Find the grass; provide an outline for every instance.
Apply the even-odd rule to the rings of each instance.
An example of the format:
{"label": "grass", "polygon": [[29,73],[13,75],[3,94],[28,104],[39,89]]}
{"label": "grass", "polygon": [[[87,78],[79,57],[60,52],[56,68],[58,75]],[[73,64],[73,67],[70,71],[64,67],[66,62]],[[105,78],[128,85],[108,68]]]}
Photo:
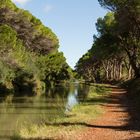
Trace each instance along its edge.
{"label": "grass", "polygon": [[33,139],[58,139],[75,139],[76,135],[86,129],[88,124],[90,124],[93,120],[97,118],[104,113],[104,111],[101,107],[100,104],[106,102],[105,95],[110,92],[108,90],[105,86],[99,85],[95,85],[97,86],[91,86],[89,90],[89,93],[87,98],[84,102],[78,103],[80,104],[75,105],[71,111],[66,113],[60,117],[56,118],[51,118],[51,121],[48,121],[44,119],[41,124],[24,123],[20,128],[15,134],[12,139],[13,140],[19,140],[21,139],[28,140],[32,138]]}

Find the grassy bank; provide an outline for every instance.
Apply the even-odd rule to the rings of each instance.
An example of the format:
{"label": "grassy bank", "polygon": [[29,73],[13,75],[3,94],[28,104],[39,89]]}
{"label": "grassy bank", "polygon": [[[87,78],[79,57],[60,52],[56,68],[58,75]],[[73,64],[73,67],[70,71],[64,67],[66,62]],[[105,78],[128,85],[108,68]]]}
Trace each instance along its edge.
{"label": "grassy bank", "polygon": [[74,106],[71,111],[67,112],[66,112],[58,117],[53,117],[49,119],[51,120],[44,119],[38,123],[28,123],[24,122],[24,124],[20,127],[18,131],[16,131],[14,136],[12,138],[13,140],[17,140],[24,139],[24,140],[35,139],[74,139],[74,136],[76,136],[76,134],[84,130],[90,123],[92,121],[104,113],[104,110],[102,109],[100,104],[104,103],[106,101],[105,94],[106,96],[109,92],[108,87],[107,89],[105,85],[95,85],[89,87],[89,93],[84,101],[79,101],[80,103]]}

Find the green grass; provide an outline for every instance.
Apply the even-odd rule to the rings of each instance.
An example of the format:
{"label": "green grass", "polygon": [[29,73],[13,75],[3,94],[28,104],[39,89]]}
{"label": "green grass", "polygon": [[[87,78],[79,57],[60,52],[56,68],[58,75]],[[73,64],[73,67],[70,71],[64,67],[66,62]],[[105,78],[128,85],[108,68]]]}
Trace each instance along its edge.
{"label": "green grass", "polygon": [[70,112],[66,113],[60,117],[56,118],[51,118],[51,121],[48,121],[44,119],[41,124],[24,123],[20,128],[15,134],[13,137],[13,140],[27,139],[27,140],[31,138],[45,139],[45,138],[52,139],[76,139],[75,136],[79,133],[85,130],[86,127],[87,129],[87,125],[88,125],[104,113],[104,111],[101,106],[100,104],[105,103],[106,101],[105,95],[109,93],[108,89],[105,86],[99,85],[96,86],[91,86],[89,92],[87,99],[86,98],[85,102],[82,102],[74,106],[74,107]]}

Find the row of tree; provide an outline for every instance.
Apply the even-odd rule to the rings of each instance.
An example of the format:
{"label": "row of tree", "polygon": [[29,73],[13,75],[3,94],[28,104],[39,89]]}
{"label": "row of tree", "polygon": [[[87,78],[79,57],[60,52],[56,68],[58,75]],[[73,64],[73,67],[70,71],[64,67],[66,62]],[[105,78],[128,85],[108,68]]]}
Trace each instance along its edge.
{"label": "row of tree", "polygon": [[45,86],[47,85],[49,86],[56,81],[60,80],[69,79],[72,73],[70,68],[66,62],[65,58],[62,53],[58,51],[59,42],[55,34],[49,28],[44,26],[40,21],[33,16],[27,11],[18,8],[9,0],[0,0],[0,93],[2,93],[6,90],[14,91],[18,92],[27,91],[32,91],[35,93],[39,93],[45,90]]}
{"label": "row of tree", "polygon": [[140,1],[138,0],[98,0],[101,5],[102,6],[110,10],[110,12],[106,14],[104,18],[99,18],[97,21],[96,26],[98,33],[97,35],[94,35],[94,42],[92,48],[85,54],[79,60],[76,65],[76,70],[84,79],[97,82],[111,81],[115,80],[116,81],[130,79],[134,77],[140,77]]}

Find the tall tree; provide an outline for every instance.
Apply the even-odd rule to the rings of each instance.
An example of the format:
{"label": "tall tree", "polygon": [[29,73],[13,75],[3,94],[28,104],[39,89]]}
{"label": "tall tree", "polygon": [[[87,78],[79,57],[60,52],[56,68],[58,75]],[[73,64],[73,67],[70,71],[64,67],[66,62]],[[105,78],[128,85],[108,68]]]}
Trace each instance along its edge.
{"label": "tall tree", "polygon": [[127,54],[131,65],[135,73],[136,78],[137,77],[140,77],[140,64],[139,60],[140,54],[140,37],[139,39],[140,33],[140,1],[138,0],[99,0],[100,4],[104,7],[111,10],[115,13],[115,19],[117,22],[117,26],[118,31],[116,33],[117,36],[120,40],[120,44],[118,45],[123,47],[121,48],[126,51]]}

